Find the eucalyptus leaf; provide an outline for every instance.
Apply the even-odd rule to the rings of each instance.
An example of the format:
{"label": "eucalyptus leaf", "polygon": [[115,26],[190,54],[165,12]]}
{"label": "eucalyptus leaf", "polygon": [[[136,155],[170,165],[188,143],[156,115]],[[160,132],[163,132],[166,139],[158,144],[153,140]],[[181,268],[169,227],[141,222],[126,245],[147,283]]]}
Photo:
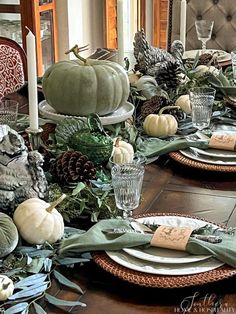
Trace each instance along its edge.
{"label": "eucalyptus leaf", "polygon": [[44,264],[45,258],[41,257],[39,258],[34,258],[31,263],[27,268],[27,272],[31,273],[35,273],[35,274],[39,273],[42,269]]}
{"label": "eucalyptus leaf", "polygon": [[18,246],[15,250],[14,252],[17,253],[17,252],[25,254],[24,253],[34,252],[36,250],[35,247],[27,246]]}
{"label": "eucalyptus leaf", "polygon": [[32,263],[32,259],[28,254],[27,256],[27,265],[31,264]]}
{"label": "eucalyptus leaf", "polygon": [[87,258],[79,258],[67,257],[65,258],[57,258],[56,261],[61,265],[70,265],[74,264],[79,263],[89,262],[91,260]]}
{"label": "eucalyptus leaf", "polygon": [[75,195],[81,192],[81,190],[83,190],[86,186],[83,182],[79,182],[75,188],[72,192],[72,195]]}
{"label": "eucalyptus leaf", "polygon": [[98,220],[99,212],[92,212],[91,215],[91,221],[93,222],[97,222]]}
{"label": "eucalyptus leaf", "polygon": [[46,293],[45,296],[46,300],[51,304],[55,305],[56,306],[67,306],[71,307],[76,306],[86,307],[86,304],[79,301],[68,301],[60,299],[57,298]]}
{"label": "eucalyptus leaf", "polygon": [[21,254],[27,254],[31,257],[48,257],[54,252],[51,250],[42,249],[40,248],[38,249],[34,247],[19,246],[21,247],[16,247],[18,248],[14,251],[17,253],[19,252]]}
{"label": "eucalyptus leaf", "polygon": [[36,249],[38,250],[34,250],[36,251],[28,254],[32,257],[37,257],[46,258],[52,255],[53,255],[53,250],[43,249]]}
{"label": "eucalyptus leaf", "polygon": [[41,273],[37,273],[39,274],[29,276],[21,280],[14,285],[15,287],[15,289],[20,289],[31,286],[35,284],[43,283],[46,280],[47,276],[48,275]]}
{"label": "eucalyptus leaf", "polygon": [[198,51],[195,57],[193,62],[192,69],[195,69],[198,64],[199,60],[199,53]]}
{"label": "eucalyptus leaf", "polygon": [[21,302],[23,303],[19,303],[11,307],[4,311],[4,314],[10,314],[19,313],[23,311],[28,308],[29,304],[25,302]]}
{"label": "eucalyptus leaf", "polygon": [[47,314],[44,310],[38,303],[34,302],[33,303],[33,304],[36,314]]}
{"label": "eucalyptus leaf", "polygon": [[3,273],[5,275],[9,277],[15,276],[16,275],[20,273],[22,273],[22,268],[17,268],[13,269]]}
{"label": "eucalyptus leaf", "polygon": [[64,233],[66,234],[70,234],[71,235],[77,233],[75,234],[80,233],[84,233],[85,231],[86,230],[78,229],[73,227],[69,227],[67,225],[64,229]]}
{"label": "eucalyptus leaf", "polygon": [[40,285],[36,285],[28,287],[12,295],[7,299],[11,300],[14,300],[27,297],[30,297],[43,292],[48,288],[48,282],[43,283],[45,284]]}
{"label": "eucalyptus leaf", "polygon": [[62,214],[63,218],[66,223],[70,223],[70,219],[68,214],[64,212]]}
{"label": "eucalyptus leaf", "polygon": [[98,198],[97,199],[98,207],[100,208],[101,207],[103,203],[102,199]]}
{"label": "eucalyptus leaf", "polygon": [[48,258],[47,258],[43,261],[43,265],[45,272],[50,272],[51,270],[52,264],[52,260]]}
{"label": "eucalyptus leaf", "polygon": [[92,259],[91,253],[89,252],[84,252],[86,253],[82,253],[81,256],[86,259],[88,259],[88,261]]}
{"label": "eucalyptus leaf", "polygon": [[84,199],[82,201],[81,199],[80,206],[80,215],[82,213],[86,206],[86,203]]}
{"label": "eucalyptus leaf", "polygon": [[60,273],[54,269],[53,274],[58,281],[62,284],[75,290],[81,293],[82,294],[84,294],[83,290],[75,283],[71,281]]}

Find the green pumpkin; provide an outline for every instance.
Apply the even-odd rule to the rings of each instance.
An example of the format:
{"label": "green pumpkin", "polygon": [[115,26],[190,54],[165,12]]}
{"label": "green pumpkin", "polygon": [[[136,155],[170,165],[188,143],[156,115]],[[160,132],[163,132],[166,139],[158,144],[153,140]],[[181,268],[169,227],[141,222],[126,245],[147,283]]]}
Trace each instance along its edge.
{"label": "green pumpkin", "polygon": [[11,253],[16,247],[17,246],[19,237],[17,228],[12,219],[7,215],[3,213],[0,213],[0,258],[1,258]]}
{"label": "green pumpkin", "polygon": [[42,82],[43,93],[48,104],[52,107],[59,113],[81,116],[87,116],[91,113],[96,113],[102,116],[113,112],[126,103],[129,95],[129,83],[128,76],[123,67],[116,63],[111,61],[86,59],[81,58],[82,60],[61,61],[51,66],[44,74]]}

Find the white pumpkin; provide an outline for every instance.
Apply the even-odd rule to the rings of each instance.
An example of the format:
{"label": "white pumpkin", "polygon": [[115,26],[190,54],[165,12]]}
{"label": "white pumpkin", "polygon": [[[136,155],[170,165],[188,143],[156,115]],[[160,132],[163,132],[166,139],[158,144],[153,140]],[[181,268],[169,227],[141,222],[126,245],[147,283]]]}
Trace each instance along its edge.
{"label": "white pumpkin", "polygon": [[189,96],[188,94],[184,95],[179,96],[175,103],[175,105],[180,107],[186,114],[190,114],[191,112],[191,106]]}
{"label": "white pumpkin", "polygon": [[176,106],[167,106],[162,108],[159,112],[159,114],[150,114],[145,118],[143,126],[145,133],[150,136],[159,137],[164,137],[174,135],[176,132],[178,127],[178,123],[174,116],[170,114],[162,114],[163,111],[170,108],[176,108]]}
{"label": "white pumpkin", "polygon": [[115,138],[117,139],[114,139],[114,146],[112,154],[112,161],[115,163],[132,163],[134,156],[134,150],[132,145],[131,144],[124,141],[119,138]]}
{"label": "white pumpkin", "polygon": [[66,196],[64,193],[59,199],[54,202],[50,204],[38,198],[31,198],[21,203],[16,209],[13,216],[13,220],[17,227],[20,234],[24,240],[31,244],[42,244],[46,242],[54,243],[62,237],[64,233],[64,221],[62,216],[54,207],[58,205]]}
{"label": "white pumpkin", "polygon": [[14,285],[12,280],[8,277],[0,274],[0,301],[4,301],[8,299],[13,293],[14,289]]}
{"label": "white pumpkin", "polygon": [[215,68],[217,67],[212,66],[202,65],[198,65],[195,69],[195,70],[199,76],[203,75],[204,73],[209,72],[215,75],[218,75],[219,73],[219,69]]}

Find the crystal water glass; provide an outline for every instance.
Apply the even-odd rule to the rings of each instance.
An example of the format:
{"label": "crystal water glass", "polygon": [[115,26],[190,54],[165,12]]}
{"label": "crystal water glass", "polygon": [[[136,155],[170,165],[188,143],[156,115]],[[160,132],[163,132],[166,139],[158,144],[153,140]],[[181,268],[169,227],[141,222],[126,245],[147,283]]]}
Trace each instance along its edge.
{"label": "crystal water glass", "polygon": [[122,216],[126,218],[132,217],[133,209],[137,208],[139,205],[141,193],[144,174],[144,165],[137,163],[131,163],[127,164],[113,164],[111,171],[112,179],[112,184],[114,191],[116,206],[123,211]]}
{"label": "crystal water glass", "polygon": [[0,124],[5,124],[9,126],[10,128],[15,129],[16,129],[17,120],[18,112],[18,102],[14,100],[1,100],[0,103]]}
{"label": "crystal water glass", "polygon": [[207,41],[211,38],[214,22],[215,21],[203,20],[198,20],[200,21],[195,21],[195,25],[198,39],[199,40],[202,42],[202,53],[203,55],[206,51],[206,45]]}
{"label": "crystal water glass", "polygon": [[233,78],[235,84],[236,82],[236,50],[232,51],[231,54],[232,66]]}
{"label": "crystal water glass", "polygon": [[191,106],[192,122],[193,126],[199,130],[209,127],[210,121],[212,114],[212,110],[214,102],[216,89],[209,87],[197,87],[195,88],[191,88],[189,91],[190,104]]}

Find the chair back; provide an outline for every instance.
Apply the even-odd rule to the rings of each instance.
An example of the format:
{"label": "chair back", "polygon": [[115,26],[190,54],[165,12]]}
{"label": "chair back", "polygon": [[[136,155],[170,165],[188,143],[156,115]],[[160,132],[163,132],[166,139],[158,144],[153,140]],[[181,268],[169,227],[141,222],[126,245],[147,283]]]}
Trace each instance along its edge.
{"label": "chair back", "polygon": [[5,96],[16,91],[21,87],[22,87],[27,79],[27,60],[25,52],[19,44],[13,40],[5,37],[0,37],[0,100]]}
{"label": "chair back", "polygon": [[[208,20],[214,20],[214,25],[211,39],[207,43],[207,48],[224,50],[230,52],[236,49],[236,0],[187,0],[186,37],[186,45],[185,50],[200,49],[202,43],[198,40],[195,27],[195,21],[203,19]],[[172,42],[176,39],[180,39],[180,8],[181,0],[169,0],[168,23],[167,47],[169,51]]]}

